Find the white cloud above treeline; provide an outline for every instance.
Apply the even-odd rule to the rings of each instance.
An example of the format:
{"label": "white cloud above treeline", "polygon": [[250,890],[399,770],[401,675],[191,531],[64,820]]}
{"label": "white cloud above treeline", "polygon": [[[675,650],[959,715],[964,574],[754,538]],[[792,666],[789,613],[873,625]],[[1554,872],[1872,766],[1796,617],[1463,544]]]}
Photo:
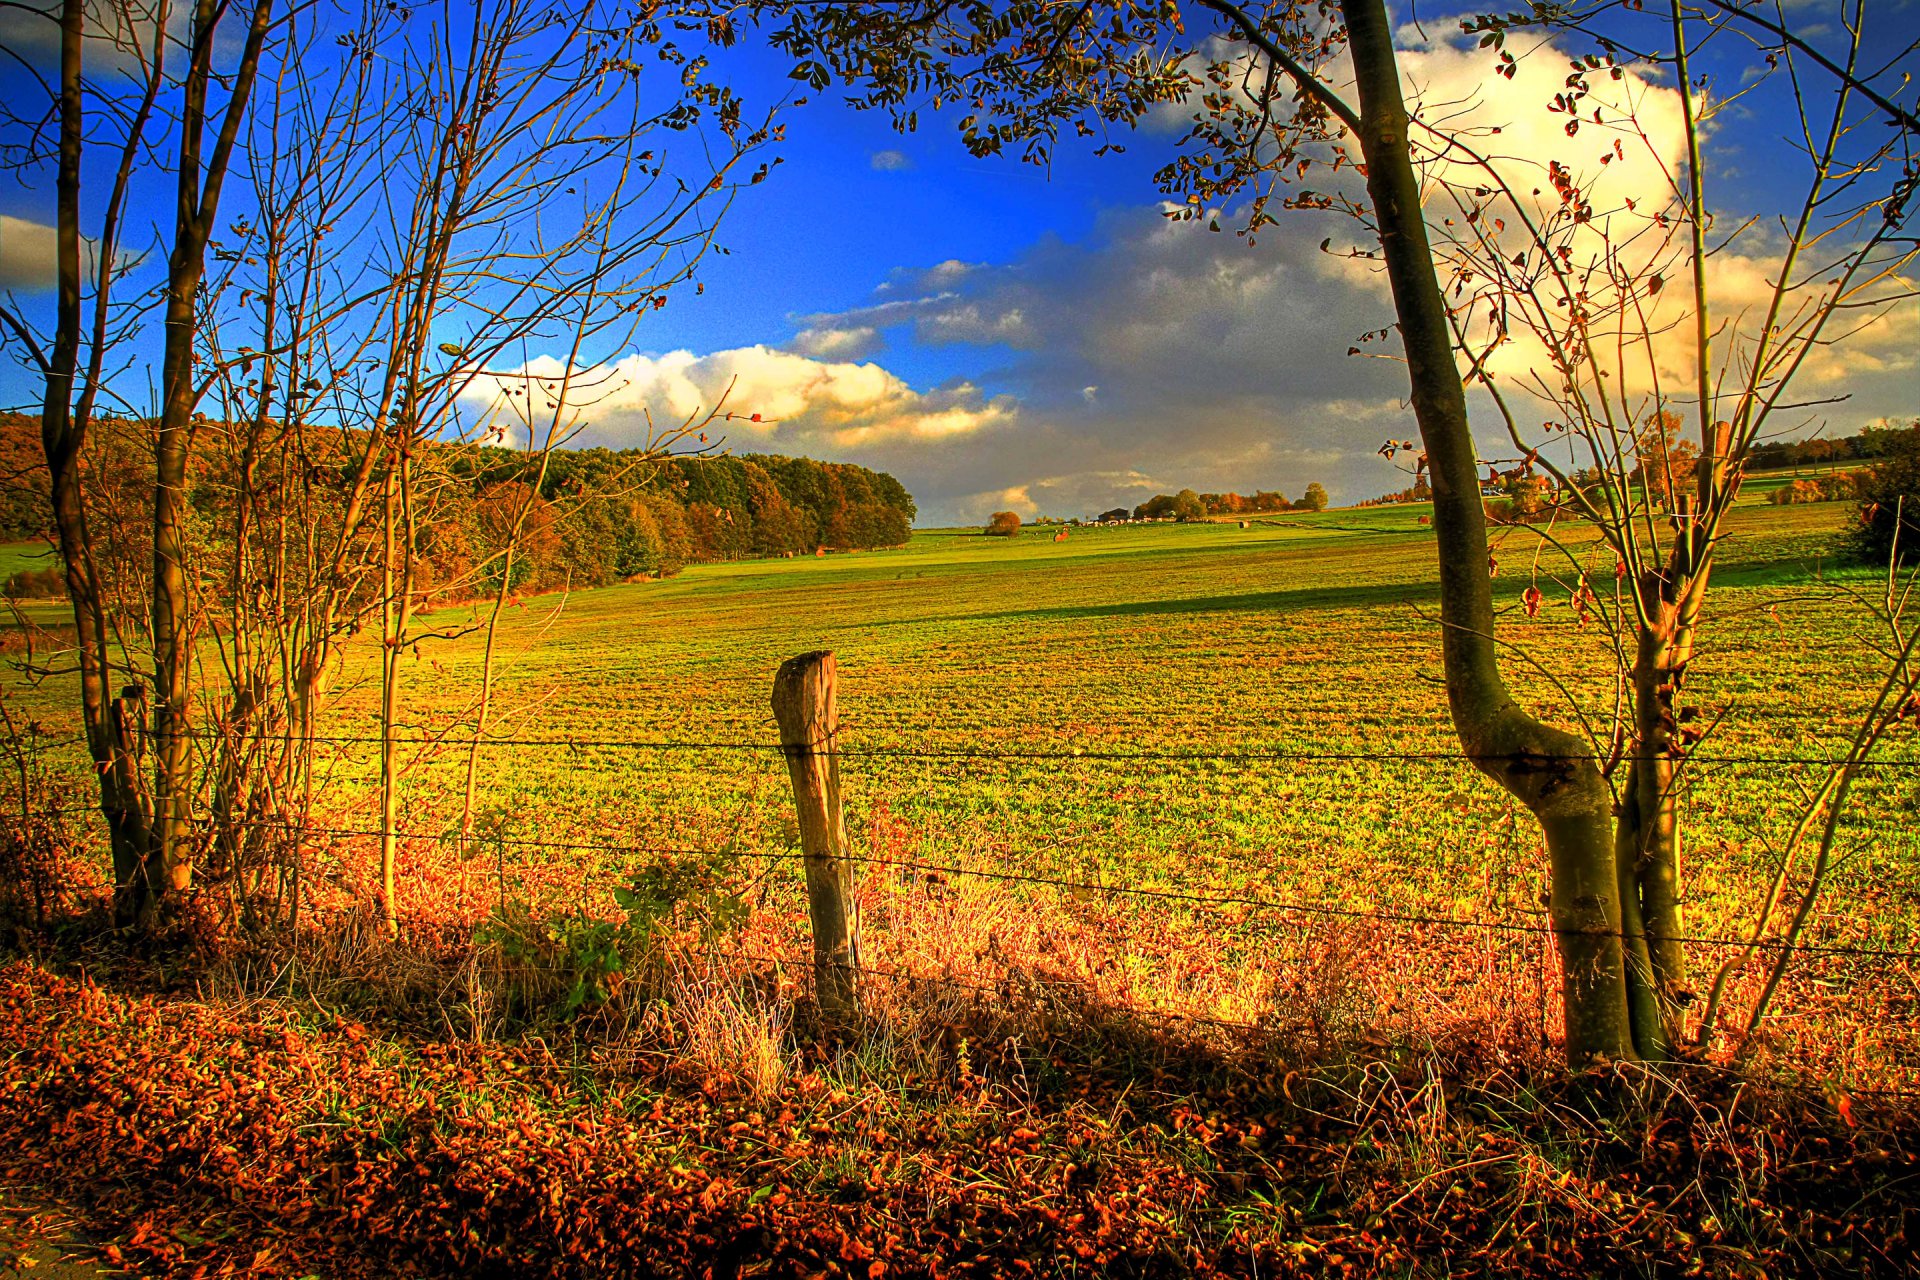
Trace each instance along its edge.
{"label": "white cloud above treeline", "polygon": [[[656,355],[632,354],[575,375],[571,402],[577,406],[578,444],[618,447],[641,444],[657,434],[723,414],[709,429],[735,449],[845,458],[852,451],[971,436],[1010,427],[1018,413],[1010,397],[990,397],[963,381],[921,392],[877,363],[825,360],[758,345],[699,354],[684,349]],[[564,366],[543,356],[519,371],[542,389],[557,385]],[[482,379],[469,398],[484,403],[500,393],[492,379]]]}
{"label": "white cloud above treeline", "polygon": [[20,218],[0,214],[0,290],[34,291],[50,289],[54,286],[56,236],[55,227]]}

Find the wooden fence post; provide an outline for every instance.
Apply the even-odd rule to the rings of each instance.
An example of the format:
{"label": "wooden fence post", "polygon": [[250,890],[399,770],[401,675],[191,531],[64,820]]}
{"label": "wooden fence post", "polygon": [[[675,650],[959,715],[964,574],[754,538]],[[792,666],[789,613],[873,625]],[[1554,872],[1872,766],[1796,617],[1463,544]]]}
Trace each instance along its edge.
{"label": "wooden fence post", "polygon": [[859,966],[859,926],[850,853],[844,825],[837,747],[836,663],[832,651],[815,651],[791,658],[780,664],[771,697],[795,798],[813,938],[817,998],[823,1014],[830,1019],[849,1018],[857,1012],[857,974]]}

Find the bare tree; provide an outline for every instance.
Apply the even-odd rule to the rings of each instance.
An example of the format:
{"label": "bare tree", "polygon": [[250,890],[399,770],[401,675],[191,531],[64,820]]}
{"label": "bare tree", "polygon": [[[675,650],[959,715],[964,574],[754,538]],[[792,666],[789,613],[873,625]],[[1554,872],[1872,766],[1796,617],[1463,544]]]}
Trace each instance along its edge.
{"label": "bare tree", "polygon": [[[73,0],[61,5],[56,146],[29,143],[6,158],[20,171],[53,166],[60,213],[58,308],[46,334],[10,299],[0,311],[8,340],[45,380],[43,416],[57,527],[75,609],[83,710],[113,839],[124,913],[150,919],[160,897],[191,886],[196,857],[210,856],[236,917],[255,924],[292,918],[299,904],[297,831],[314,801],[320,721],[345,654],[365,630],[380,634],[382,916],[395,927],[403,667],[419,644],[466,628],[416,625],[425,602],[480,594],[499,569],[485,557],[424,582],[429,546],[452,537],[471,503],[482,439],[509,399],[544,398],[518,414],[548,421],[547,450],[577,428],[595,372],[697,267],[727,204],[768,169],[740,166],[776,138],[771,123],[745,124],[739,99],[666,41],[660,23],[587,0],[560,6],[505,0],[423,14],[368,0],[358,11],[200,0],[183,16],[121,0],[96,10]],[[174,211],[158,253],[127,252],[121,230],[132,204],[159,184],[169,188]],[[118,165],[96,235],[80,225],[81,170],[97,150]],[[157,402],[143,409],[132,389],[150,380],[137,326],[158,314]],[[204,725],[187,720],[196,691],[211,702]],[[563,390],[539,373],[559,352]],[[219,212],[238,185],[240,213]]]}
{"label": "bare tree", "polygon": [[[689,66],[673,74],[668,92],[642,91],[639,56],[660,34],[590,2],[566,7],[497,0],[419,31],[370,6],[323,89],[311,72],[293,67],[276,102],[289,124],[265,132],[255,151],[277,155],[258,224],[245,226],[225,294],[288,318],[288,330],[215,355],[222,367],[283,360],[288,388],[266,374],[243,385],[259,402],[250,418],[283,468],[270,507],[328,514],[283,525],[275,563],[301,566],[293,582],[273,568],[234,566],[234,578],[277,583],[273,617],[300,616],[284,647],[285,722],[310,759],[318,717],[343,650],[363,626],[379,630],[381,909],[388,930],[397,929],[398,811],[404,762],[403,669],[422,643],[467,633],[469,624],[416,625],[425,601],[475,595],[512,582],[517,543],[553,450],[570,439],[610,376],[596,367],[693,275],[734,193],[765,174],[735,177],[735,169],[774,138],[771,125],[743,126],[739,100]],[[526,480],[505,522],[509,537],[447,578],[423,581],[423,553],[449,513],[468,505],[484,447],[505,440],[514,421],[527,430]],[[234,706],[248,698],[237,647],[229,668]],[[691,159],[674,171],[665,163],[671,139],[684,136]],[[243,554],[246,503],[240,504],[233,545]],[[219,329],[226,343],[249,330],[231,321]],[[231,608],[244,608],[248,593],[232,588]],[[481,734],[492,684],[483,678]]]}
{"label": "bare tree", "polygon": [[[1668,44],[1640,61],[1673,68],[1673,86],[1663,95],[1645,73],[1628,73],[1613,46],[1587,57],[1573,75],[1551,74],[1569,145],[1596,137],[1610,163],[1580,166],[1560,157],[1496,162],[1480,152],[1487,135],[1416,127],[1414,153],[1427,159],[1425,204],[1450,209],[1432,239],[1468,384],[1485,391],[1524,472],[1542,471],[1553,493],[1605,552],[1530,525],[1559,552],[1568,595],[1613,638],[1623,690],[1608,724],[1591,725],[1585,746],[1609,781],[1634,1050],[1663,1057],[1683,1038],[1684,1013],[1694,998],[1684,947],[1681,792],[1688,756],[1704,727],[1686,698],[1686,675],[1702,631],[1713,566],[1749,455],[1784,412],[1808,407],[1792,390],[1833,343],[1861,330],[1913,296],[1904,274],[1915,252],[1901,230],[1914,176],[1907,134],[1881,128],[1882,112],[1853,87],[1865,35],[1863,6],[1846,9],[1847,47],[1830,109],[1818,111],[1794,47],[1777,49],[1777,83],[1751,82],[1736,99],[1707,94],[1694,80],[1689,16],[1674,7]],[[1773,236],[1754,219],[1716,219],[1707,192],[1701,148],[1730,105],[1745,109],[1776,88],[1804,127],[1804,182]],[[1677,135],[1657,140],[1646,109],[1678,98]],[[1753,276],[1769,282],[1754,297],[1729,297],[1716,280]],[[1508,42],[1511,24],[1482,21],[1497,50]],[[1707,24],[1701,38],[1727,38]]]}
{"label": "bare tree", "polygon": [[[180,505],[198,395],[193,370],[197,322],[195,305],[210,235],[276,9],[271,0],[256,0],[231,23],[232,7],[217,0],[196,0],[181,38],[172,32],[170,5],[115,0],[92,15],[83,0],[66,0],[42,16],[59,23],[58,70],[49,90],[56,107],[51,158],[34,142],[11,160],[26,171],[53,161],[56,205],[56,308],[51,326],[41,330],[11,303],[0,309],[0,323],[45,383],[41,414],[56,528],[74,612],[82,713],[112,838],[122,917],[148,917],[161,895],[191,884],[191,867],[178,836],[185,817],[186,673],[193,639],[187,623]],[[116,659],[105,616],[103,588],[82,486],[88,435],[108,386],[115,346],[135,318],[115,293],[127,274],[121,255],[129,203],[157,153],[161,129],[171,131],[175,209],[164,252],[163,346],[154,450],[152,640],[157,696],[153,701],[154,773],[150,790],[138,771],[148,701],[137,683],[113,695]],[[95,152],[105,153],[113,173],[94,237],[84,234],[80,201],[84,162]],[[237,49],[222,48],[236,24],[244,26]],[[102,65],[89,74],[90,49]],[[91,280],[82,264],[91,255]]]}

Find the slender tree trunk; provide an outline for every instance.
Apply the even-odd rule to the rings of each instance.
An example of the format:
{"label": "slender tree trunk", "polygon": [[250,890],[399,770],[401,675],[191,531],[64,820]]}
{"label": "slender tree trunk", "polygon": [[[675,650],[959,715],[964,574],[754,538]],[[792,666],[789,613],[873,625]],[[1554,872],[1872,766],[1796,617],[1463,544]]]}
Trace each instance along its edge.
{"label": "slender tree trunk", "polygon": [[396,891],[397,843],[397,744],[394,737],[398,705],[397,671],[400,640],[395,567],[396,548],[397,462],[390,461],[384,484],[384,548],[382,570],[382,685],[380,763],[381,833],[381,904],[383,923],[390,937],[398,934]]}
{"label": "slender tree trunk", "polygon": [[1585,742],[1542,723],[1515,705],[1498,670],[1488,544],[1476,454],[1444,301],[1437,283],[1409,146],[1410,121],[1402,97],[1391,29],[1383,0],[1342,0],[1361,106],[1360,142],[1367,165],[1367,183],[1408,363],[1412,404],[1429,458],[1439,559],[1443,659],[1451,713],[1459,740],[1476,765],[1529,807],[1541,825],[1551,865],[1550,914],[1563,959],[1566,1053],[1575,1066],[1638,1057],[1628,1005],[1622,902],[1615,857],[1612,796]]}
{"label": "slender tree trunk", "polygon": [[199,257],[177,244],[167,292],[163,370],[165,397],[155,445],[156,477],[153,522],[152,632],[157,683],[153,717],[158,886],[162,895],[189,889],[193,877],[186,836],[192,788],[189,765],[190,683],[192,636],[190,590],[186,575],[187,541],[184,524],[188,457],[192,443],[194,307],[201,274]]}
{"label": "slender tree trunk", "polygon": [[162,893],[185,891],[192,881],[188,828],[193,790],[190,761],[190,702],[194,637],[190,586],[187,579],[186,490],[198,392],[195,379],[196,309],[206,253],[223,185],[269,27],[274,0],[255,0],[243,50],[230,81],[230,95],[211,155],[203,155],[217,30],[224,7],[218,0],[197,0],[190,30],[189,63],[183,89],[173,246],[169,259],[165,307],[161,413],[155,439],[156,485],[153,516],[152,632],[157,686],[153,714],[157,888]]}
{"label": "slender tree trunk", "polygon": [[75,624],[83,722],[109,832],[115,879],[115,916],[124,927],[145,915],[152,896],[146,868],[151,846],[151,818],[131,755],[139,739],[122,731],[121,705],[113,697],[109,633],[102,607],[81,482],[90,397],[83,397],[81,414],[74,413],[82,325],[80,199],[84,128],[82,76],[86,18],[83,0],[63,0],[60,24],[61,35],[56,243],[56,320],[42,406],[42,442],[50,476],[50,502]]}

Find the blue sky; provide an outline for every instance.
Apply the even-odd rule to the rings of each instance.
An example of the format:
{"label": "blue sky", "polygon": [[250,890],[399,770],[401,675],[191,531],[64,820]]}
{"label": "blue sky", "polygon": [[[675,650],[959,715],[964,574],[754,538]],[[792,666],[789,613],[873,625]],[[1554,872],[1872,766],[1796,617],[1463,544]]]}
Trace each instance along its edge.
{"label": "blue sky", "polygon": [[[1406,483],[1376,452],[1381,440],[1413,434],[1398,365],[1345,354],[1361,333],[1391,322],[1383,290],[1317,250],[1322,238],[1353,233],[1324,215],[1286,214],[1258,245],[1162,220],[1150,173],[1171,154],[1171,128],[1141,130],[1124,155],[1092,156],[1090,146],[1062,146],[1051,169],[968,157],[947,119],[925,112],[919,134],[899,136],[882,116],[848,110],[832,90],[785,114],[784,164],[735,202],[718,235],[730,254],[707,259],[700,296],[684,291],[640,327],[619,366],[631,392],[602,406],[582,439],[613,444],[631,441],[641,407],[662,415],[738,378],[734,407],[764,412],[765,427],[735,430],[731,447],[843,458],[893,470],[920,499],[924,523],[975,520],[1004,505],[1031,514],[1078,515],[1178,487],[1299,490],[1319,480],[1341,501],[1369,496]],[[1777,140],[1788,122],[1777,101],[1755,96],[1716,125],[1708,172],[1722,207],[1765,216],[1782,204],[1775,184],[1792,162]],[[1853,398],[1808,417],[1804,428],[1846,432],[1880,416],[1920,414],[1910,318],[1902,312],[1865,340],[1862,359],[1820,390]],[[45,188],[7,184],[0,195],[0,275],[28,310],[51,307],[31,228],[51,220]],[[716,57],[714,72],[758,105],[792,92],[772,53],[743,46]],[[1450,91],[1491,81],[1492,58],[1435,51],[1424,61],[1409,31],[1409,63]],[[1877,48],[1894,49],[1920,35],[1920,4],[1871,3]],[[16,66],[0,71],[0,92],[17,104],[33,91]],[[0,389],[11,404],[33,399],[31,380],[9,368]],[[1739,76],[1736,61],[1708,56],[1723,83]],[[1816,0],[1791,7],[1810,23],[1832,6]]]}

